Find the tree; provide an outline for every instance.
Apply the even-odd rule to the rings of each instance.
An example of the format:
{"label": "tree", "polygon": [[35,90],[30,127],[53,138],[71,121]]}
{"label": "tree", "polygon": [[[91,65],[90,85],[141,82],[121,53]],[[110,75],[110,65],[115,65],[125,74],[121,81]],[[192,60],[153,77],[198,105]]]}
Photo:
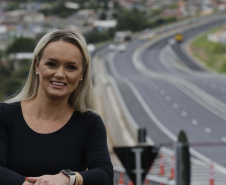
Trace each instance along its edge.
{"label": "tree", "polygon": [[100,31],[97,29],[93,29],[93,30],[89,32],[84,35],[88,43],[97,43],[102,41],[106,41],[106,40],[110,39],[110,37],[107,31],[103,30],[104,31]]}
{"label": "tree", "polygon": [[6,80],[1,84],[4,94],[7,96],[9,96],[15,93],[21,88],[22,88],[22,86],[23,80],[14,78],[11,78]]}
{"label": "tree", "polygon": [[107,16],[105,12],[103,11],[102,11],[99,18],[101,20],[106,20]]}
{"label": "tree", "polygon": [[9,2],[6,8],[4,8],[8,11],[11,11],[20,9],[19,2]]}
{"label": "tree", "polygon": [[12,77],[18,79],[25,80],[28,76],[30,68],[30,64],[29,66],[27,62],[27,65],[25,65],[20,68],[18,69],[20,70],[18,70],[14,73]]}
{"label": "tree", "polygon": [[116,17],[118,22],[116,30],[126,30],[139,31],[147,27],[148,24],[147,19],[145,15],[142,11],[136,10],[138,9],[128,10],[125,9],[119,13],[118,12]]}
{"label": "tree", "polygon": [[11,75],[12,69],[11,71],[10,66],[5,66],[1,65],[0,68],[0,79],[4,77],[7,78]]}
{"label": "tree", "polygon": [[159,9],[155,9],[151,10],[151,16],[150,14],[151,17],[158,16],[162,13],[163,10],[160,8]]}
{"label": "tree", "polygon": [[24,84],[29,72],[30,68],[30,61],[28,60],[21,60],[20,63],[22,63],[21,68],[20,68],[16,71],[12,69],[11,63],[9,60],[9,64],[4,66],[1,65],[0,68],[0,82],[1,80],[0,87],[0,101],[5,97],[13,94],[22,87],[23,83]]}
{"label": "tree", "polygon": [[70,16],[76,12],[77,10],[65,7],[65,6],[64,2],[59,2],[61,3],[55,4],[52,8],[48,8],[40,10],[40,13],[41,11],[44,15],[48,16],[49,15],[57,15],[62,18],[66,18]]}
{"label": "tree", "polygon": [[35,45],[36,47],[36,41],[37,43],[36,39],[29,38],[25,38],[21,37],[22,38],[18,38],[14,40],[12,44],[8,47],[7,54],[13,53],[24,52],[33,52]]}

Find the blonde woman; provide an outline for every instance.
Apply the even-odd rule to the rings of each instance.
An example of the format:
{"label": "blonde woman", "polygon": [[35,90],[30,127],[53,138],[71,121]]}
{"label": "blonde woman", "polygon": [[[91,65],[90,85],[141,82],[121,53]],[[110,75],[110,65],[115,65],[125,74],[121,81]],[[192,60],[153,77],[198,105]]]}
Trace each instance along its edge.
{"label": "blonde woman", "polygon": [[0,185],[48,185],[52,184],[57,185],[113,185],[113,170],[108,150],[106,139],[106,132],[104,124],[100,116],[93,111],[93,98],[90,71],[90,57],[84,37],[79,33],[69,30],[55,30],[45,34],[38,43],[34,51],[34,55],[27,81],[21,91],[14,97],[9,99],[4,103],[0,103]]}

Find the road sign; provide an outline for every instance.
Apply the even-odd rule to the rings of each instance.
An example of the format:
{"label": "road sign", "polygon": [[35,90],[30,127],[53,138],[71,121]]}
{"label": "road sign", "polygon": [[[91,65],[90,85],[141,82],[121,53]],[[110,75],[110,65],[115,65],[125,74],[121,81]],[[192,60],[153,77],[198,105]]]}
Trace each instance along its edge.
{"label": "road sign", "polygon": [[159,148],[154,146],[136,146],[134,147],[115,147],[113,148],[119,159],[126,170],[127,173],[130,178],[134,183],[136,185],[141,185],[143,182],[147,173],[149,170],[154,160],[157,156]]}

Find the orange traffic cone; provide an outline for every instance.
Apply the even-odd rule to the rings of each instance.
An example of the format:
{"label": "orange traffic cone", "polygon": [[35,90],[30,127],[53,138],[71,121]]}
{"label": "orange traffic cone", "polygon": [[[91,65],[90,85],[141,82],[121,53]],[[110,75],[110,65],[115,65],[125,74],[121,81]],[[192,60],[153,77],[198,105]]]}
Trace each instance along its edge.
{"label": "orange traffic cone", "polygon": [[175,177],[175,159],[173,155],[172,158],[171,167],[169,179],[174,179]]}
{"label": "orange traffic cone", "polygon": [[214,185],[214,167],[211,161],[210,165],[210,169],[209,173],[210,177],[209,181],[209,185]]}
{"label": "orange traffic cone", "polygon": [[118,185],[124,185],[124,175],[125,174],[121,173],[120,174],[118,182]]}
{"label": "orange traffic cone", "polygon": [[162,176],[165,174],[164,167],[164,158],[163,154],[160,154],[160,164],[159,175]]}
{"label": "orange traffic cone", "polygon": [[154,170],[153,169],[153,167],[150,167],[150,171]]}
{"label": "orange traffic cone", "polygon": [[152,165],[149,169],[149,171],[150,173],[153,169]]}
{"label": "orange traffic cone", "polygon": [[131,181],[129,181],[128,185],[133,185],[135,184]]}
{"label": "orange traffic cone", "polygon": [[[164,176],[165,172],[164,167],[164,158],[163,154],[160,154],[160,165],[159,174],[160,176]],[[160,185],[165,185],[162,183],[160,183]]]}
{"label": "orange traffic cone", "polygon": [[145,179],[144,185],[149,185],[149,180],[147,179]]}

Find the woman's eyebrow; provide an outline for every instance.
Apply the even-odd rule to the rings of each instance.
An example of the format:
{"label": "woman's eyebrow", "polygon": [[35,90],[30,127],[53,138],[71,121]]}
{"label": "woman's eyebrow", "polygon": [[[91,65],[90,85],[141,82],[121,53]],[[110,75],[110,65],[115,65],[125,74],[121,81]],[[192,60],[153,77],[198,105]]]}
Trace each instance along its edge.
{"label": "woman's eyebrow", "polygon": [[74,64],[78,65],[77,62],[73,61],[66,62],[69,64]]}
{"label": "woman's eyebrow", "polygon": [[[78,65],[79,64],[75,61],[69,61],[65,63],[70,64],[74,64]],[[48,61],[58,62],[58,60],[53,58],[47,58]]]}
{"label": "woman's eyebrow", "polygon": [[59,61],[53,58],[47,58],[47,60],[57,62]]}

